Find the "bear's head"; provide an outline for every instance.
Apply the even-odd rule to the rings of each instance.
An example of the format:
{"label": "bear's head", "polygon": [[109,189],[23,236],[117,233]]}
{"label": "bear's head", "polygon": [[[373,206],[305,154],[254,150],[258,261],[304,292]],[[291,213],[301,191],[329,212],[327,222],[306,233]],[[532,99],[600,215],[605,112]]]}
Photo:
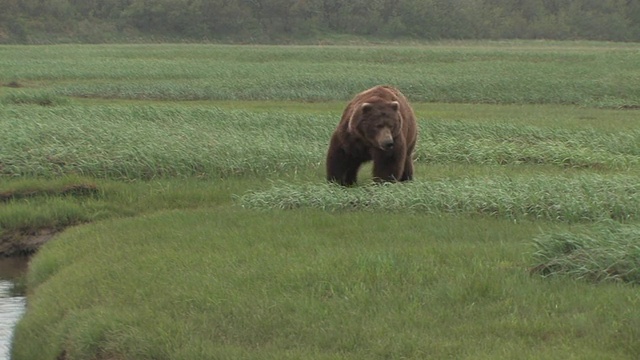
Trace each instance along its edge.
{"label": "bear's head", "polygon": [[380,99],[376,101],[365,102],[359,105],[353,112],[348,124],[348,132],[357,136],[363,139],[373,147],[378,148],[384,151],[391,151],[394,147],[394,143],[401,131],[403,119],[399,111],[399,105],[398,101],[387,101]]}

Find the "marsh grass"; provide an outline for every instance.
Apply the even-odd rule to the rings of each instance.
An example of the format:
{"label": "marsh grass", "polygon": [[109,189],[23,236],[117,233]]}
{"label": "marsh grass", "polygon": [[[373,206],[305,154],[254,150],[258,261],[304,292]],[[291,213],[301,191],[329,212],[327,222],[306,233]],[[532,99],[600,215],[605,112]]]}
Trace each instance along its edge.
{"label": "marsh grass", "polygon": [[5,251],[5,255],[17,252],[30,253],[37,249],[22,242],[25,238],[36,236],[41,233],[56,233],[70,226],[113,218],[130,217],[170,209],[189,209],[230,205],[232,201],[231,195],[248,187],[261,188],[261,182],[253,179],[238,179],[210,181],[204,181],[197,179],[168,179],[151,182],[122,182],[73,176],[65,176],[53,179],[36,179],[32,178],[7,180],[0,178],[0,251]]}
{"label": "marsh grass", "polygon": [[49,90],[45,91],[41,91],[23,92],[11,92],[0,98],[0,103],[8,105],[10,104],[23,105],[33,105],[33,104],[47,107],[54,106],[67,105],[71,103],[68,97],[60,96]]}
{"label": "marsh grass", "polygon": [[535,238],[534,266],[530,272],[547,277],[556,277],[561,276],[595,282],[626,282],[640,285],[640,228],[636,225],[623,225],[613,222],[598,225],[592,229],[579,232],[559,232],[543,233]]}
{"label": "marsh grass", "polygon": [[416,160],[432,163],[446,163],[457,162],[473,164],[501,165],[510,164],[551,164],[563,167],[626,169],[640,163],[640,150],[637,145],[640,141],[640,132],[634,130],[622,132],[605,132],[594,129],[571,130],[537,127],[518,124],[479,124],[466,121],[442,121],[437,119],[425,121],[421,129],[420,143],[416,151]]}
{"label": "marsh grass", "polygon": [[309,101],[346,100],[364,89],[382,83],[392,84],[403,90],[415,102],[430,102],[524,104],[574,104],[593,107],[632,108],[640,105],[640,91],[636,85],[639,74],[636,58],[638,47],[634,45],[611,47],[606,51],[594,43],[565,43],[563,47],[538,46],[530,42],[511,42],[507,44],[486,42],[471,44],[434,44],[410,46],[233,46],[219,45],[140,45],[21,47],[9,47],[0,61],[0,78],[45,83],[58,94],[66,96],[130,99],[185,100],[299,100]]}
{"label": "marsh grass", "polygon": [[39,245],[39,241],[26,241],[30,238],[49,237],[69,226],[96,220],[95,214],[82,205],[100,198],[101,192],[94,180],[65,177],[44,182],[36,179],[27,179],[16,181],[0,179],[0,251],[4,257],[19,254],[29,254],[35,251]]}
{"label": "marsh grass", "polygon": [[87,179],[71,176],[61,178],[53,179],[46,182],[36,179],[22,179],[19,181],[9,181],[5,179],[0,179],[0,202],[7,202],[13,200],[27,199],[43,195],[56,196],[64,196],[68,195],[79,196],[93,196],[98,195],[99,191],[95,181],[91,179]]}
{"label": "marsh grass", "polygon": [[[225,178],[233,176],[273,176],[280,173],[305,172],[323,167],[329,139],[338,121],[336,115],[277,111],[251,111],[199,106],[178,107],[160,106],[77,105],[51,108],[7,106],[0,108],[0,115],[5,119],[0,124],[0,175],[13,177],[76,175],[116,179],[148,179],[178,177]],[[640,163],[640,130],[604,131],[593,129],[559,129],[500,123],[479,123],[457,120],[428,118],[420,120],[420,139],[414,155],[418,163],[439,164],[459,163],[474,165],[553,165],[563,168],[584,168],[618,170],[632,169]]]}
{"label": "marsh grass", "polygon": [[[630,229],[638,223],[638,130],[635,110],[638,102],[638,44],[493,42],[420,44],[416,46],[282,47],[200,45],[8,46],[0,48],[0,84],[15,80],[22,88],[0,87],[1,98],[41,92],[70,101],[54,106],[0,102],[0,193],[7,195],[0,205],[0,232],[72,225],[43,247],[32,260],[27,281],[28,307],[14,334],[13,359],[190,359],[213,358],[274,359],[511,359],[516,358],[637,359],[640,353],[637,289],[622,281],[576,280],[577,271],[561,276],[529,276],[531,266],[554,264],[557,253],[539,259],[546,234],[575,234],[569,242],[579,243],[586,233],[595,241],[582,249],[598,248],[593,222],[612,218]],[[363,167],[359,186],[346,189],[325,184],[323,166],[327,143],[348,98],[369,86],[387,82],[400,87],[412,100],[419,115],[420,139],[416,155],[416,180],[411,183],[369,187],[371,165]],[[635,259],[634,247],[606,246]],[[632,241],[633,231],[610,235]]]}
{"label": "marsh grass", "polygon": [[530,177],[498,177],[432,181],[415,181],[410,183],[364,186],[353,188],[346,188],[331,184],[303,185],[278,184],[266,191],[249,192],[238,198],[238,202],[242,207],[258,209],[287,209],[314,208],[329,211],[364,211],[418,213],[429,214],[450,213],[470,215],[485,215],[512,220],[525,219],[570,222],[588,222],[610,219],[621,221],[637,220],[640,213],[640,185],[635,176],[608,176],[586,175],[573,177],[544,176]]}
{"label": "marsh grass", "polygon": [[638,349],[634,338],[640,319],[631,304],[636,296],[633,288],[609,286],[597,290],[583,283],[531,281],[526,272],[525,245],[541,225],[490,219],[441,218],[402,214],[385,214],[384,221],[363,212],[337,215],[319,211],[261,213],[232,208],[162,212],[135,219],[117,220],[71,229],[58,241],[49,243],[32,263],[28,284],[37,291],[29,296],[29,314],[17,325],[14,359],[56,358],[63,350],[68,358],[188,359],[218,357],[257,359],[353,359],[451,357],[463,359],[567,357],[632,358]]}
{"label": "marsh grass", "polygon": [[256,114],[239,111],[199,108],[186,110],[146,106],[142,107],[74,107],[52,109],[48,111],[7,109],[1,110],[8,118],[0,127],[6,131],[2,144],[4,157],[0,160],[0,173],[9,176],[43,176],[47,177],[70,174],[103,178],[134,179],[146,179],[174,177],[224,177],[257,173],[271,174],[283,171],[291,171],[319,164],[331,130],[324,128],[313,118],[282,113]]}

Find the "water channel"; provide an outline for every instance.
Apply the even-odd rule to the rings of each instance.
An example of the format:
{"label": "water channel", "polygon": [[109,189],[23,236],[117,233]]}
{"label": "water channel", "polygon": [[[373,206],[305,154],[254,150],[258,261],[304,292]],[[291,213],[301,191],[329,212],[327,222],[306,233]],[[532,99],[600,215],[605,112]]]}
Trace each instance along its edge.
{"label": "water channel", "polygon": [[16,324],[22,315],[25,309],[26,300],[23,294],[16,294],[14,290],[14,281],[27,273],[28,258],[24,257],[11,257],[9,258],[0,258],[0,360],[9,360],[13,331]]}

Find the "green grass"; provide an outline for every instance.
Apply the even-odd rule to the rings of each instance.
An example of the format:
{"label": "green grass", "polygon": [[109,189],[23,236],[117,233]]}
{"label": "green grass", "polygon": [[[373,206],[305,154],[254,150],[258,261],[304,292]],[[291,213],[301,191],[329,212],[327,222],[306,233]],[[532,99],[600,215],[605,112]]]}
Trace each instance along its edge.
{"label": "green grass", "polygon": [[459,46],[447,44],[435,44],[408,46],[379,45],[374,46],[247,46],[199,45],[143,45],[51,46],[44,49],[38,46],[5,47],[0,62],[0,78],[27,85],[44,83],[60,95],[103,98],[175,100],[297,100],[312,101],[345,100],[363,89],[382,83],[395,84],[415,101],[431,102],[520,104],[524,103],[573,104],[586,106],[634,108],[640,106],[640,92],[636,85],[640,77],[636,63],[637,45],[602,46],[597,44],[565,42],[560,46],[545,46],[530,42],[514,42],[504,43],[484,42]]}
{"label": "green grass", "polygon": [[307,185],[278,184],[268,190],[250,192],[238,198],[239,204],[246,208],[261,209],[287,209],[314,208],[329,211],[347,211],[392,212],[434,214],[449,213],[471,215],[486,215],[513,220],[531,219],[568,222],[591,222],[609,219],[620,221],[636,221],[640,212],[640,186],[637,176],[589,176],[569,177],[555,176],[542,176],[519,178],[493,176],[488,178],[454,180],[450,179],[430,182],[416,181],[401,185],[391,184],[351,189],[329,184]]}
{"label": "green grass", "polygon": [[[298,172],[320,167],[324,162],[328,140],[337,123],[337,115],[278,111],[255,111],[199,106],[168,106],[76,105],[50,108],[36,107],[0,107],[0,114],[5,120],[0,125],[0,132],[12,135],[1,142],[0,149],[4,155],[0,162],[0,174],[6,176],[28,176],[51,177],[70,174],[117,179],[149,179],[173,177],[191,177],[214,178],[244,175],[259,175]],[[614,130],[606,128],[561,129],[517,124],[476,122],[469,118],[461,119],[431,118],[428,114],[419,121],[420,140],[415,151],[417,163],[442,164],[457,163],[487,165],[508,165],[531,164],[552,165],[563,167],[628,170],[637,168],[640,163],[640,131],[633,129]]]}
{"label": "green grass", "polygon": [[[326,138],[332,132],[326,117],[320,122],[308,117],[274,112],[255,114],[239,110],[224,111],[213,108],[199,108],[127,107],[117,106],[101,107],[81,106],[41,110],[34,108],[17,111],[11,108],[0,109],[9,119],[2,123],[2,130],[14,135],[3,142],[4,157],[0,173],[9,176],[54,176],[66,174],[125,179],[151,179],[161,177],[226,177],[234,175],[294,171],[298,168],[316,165],[322,161]],[[309,139],[305,144],[299,141],[303,138]]]}
{"label": "green grass", "polygon": [[[33,256],[26,279],[28,307],[15,332],[12,359],[425,359],[636,359],[640,356],[636,253],[640,144],[637,44],[566,42],[445,42],[432,44],[352,46],[90,45],[0,47],[0,110],[0,245],[49,230],[62,231]],[[415,182],[371,186],[371,164],[363,167],[356,187],[345,189],[324,183],[324,160],[329,138],[348,99],[355,93],[380,82],[396,85],[413,101],[420,123]],[[42,107],[38,98],[57,99]]]}
{"label": "green grass", "polygon": [[0,180],[2,185],[2,192],[0,192],[0,202],[6,202],[18,199],[27,199],[44,195],[56,196],[75,195],[88,196],[97,194],[98,190],[95,181],[76,177],[65,177],[52,180],[45,183],[37,179],[24,179],[18,182],[11,182]]}
{"label": "green grass", "polygon": [[506,358],[631,358],[638,353],[636,338],[640,318],[634,310],[636,289],[619,286],[594,287],[584,283],[545,281],[527,275],[530,235],[539,229],[536,223],[515,224],[500,220],[428,217],[402,214],[385,215],[385,221],[366,213],[332,214],[315,211],[256,213],[235,208],[169,212],[123,221],[110,221],[69,230],[64,238],[48,244],[33,261],[28,283],[38,291],[30,296],[30,312],[17,328],[15,353],[21,358],[55,358],[64,348],[68,358],[190,359],[224,357],[258,359],[306,358],[335,359],[452,357],[461,359]]}
{"label": "green grass", "polygon": [[205,181],[196,178],[159,180],[151,182],[142,182],[138,181],[125,183],[117,181],[84,178],[75,176],[67,176],[54,179],[34,179],[14,180],[0,179],[0,251],[7,255],[34,251],[33,246],[29,242],[22,244],[24,240],[38,233],[57,233],[70,226],[94,222],[107,219],[132,217],[169,209],[192,209],[215,206],[229,206],[233,200],[231,194],[243,191],[248,187],[260,188],[260,184],[252,179],[209,180]]}
{"label": "green grass", "polygon": [[535,239],[536,251],[533,256],[540,264],[533,268],[532,272],[541,274],[545,276],[564,276],[598,282],[603,281],[617,282],[640,283],[640,245],[637,240],[640,236],[640,229],[637,225],[629,226],[624,226],[614,223],[609,223],[587,232],[577,233],[573,232],[553,233],[546,233],[539,236]]}
{"label": "green grass", "polygon": [[49,91],[37,91],[35,92],[12,92],[6,95],[2,98],[2,102],[6,104],[12,104],[25,105],[34,104],[42,106],[54,106],[65,105],[69,103],[69,99],[67,97],[59,96]]}

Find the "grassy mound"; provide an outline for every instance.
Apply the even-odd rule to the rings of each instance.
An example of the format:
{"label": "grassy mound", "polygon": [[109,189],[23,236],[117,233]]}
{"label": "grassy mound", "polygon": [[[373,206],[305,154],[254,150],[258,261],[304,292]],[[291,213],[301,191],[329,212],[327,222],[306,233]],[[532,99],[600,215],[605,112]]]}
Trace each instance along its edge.
{"label": "grassy mound", "polygon": [[515,224],[504,220],[393,214],[378,217],[356,212],[339,215],[314,210],[258,212],[223,207],[216,209],[167,211],[131,219],[115,219],[67,230],[58,240],[48,243],[31,263],[29,309],[16,329],[13,359],[346,359],[490,359],[539,358],[632,359],[637,353],[637,332],[640,316],[634,306],[637,291],[624,286],[595,289],[582,282],[531,281],[524,269],[525,242],[540,224]]}

